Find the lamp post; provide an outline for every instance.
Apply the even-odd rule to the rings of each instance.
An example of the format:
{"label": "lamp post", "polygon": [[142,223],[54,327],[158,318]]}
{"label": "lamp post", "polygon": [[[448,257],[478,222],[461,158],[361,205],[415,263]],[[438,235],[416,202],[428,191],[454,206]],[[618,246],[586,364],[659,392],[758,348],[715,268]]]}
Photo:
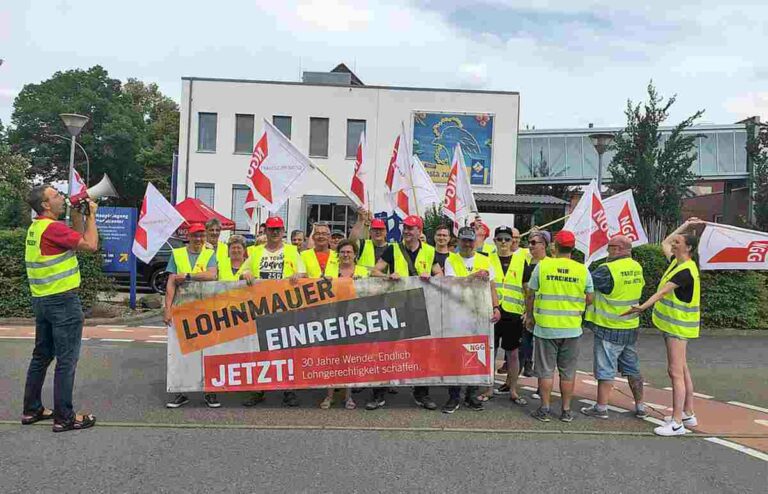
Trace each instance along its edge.
{"label": "lamp post", "polygon": [[83,127],[89,119],[85,116],[77,114],[72,114],[64,113],[59,115],[67,129],[71,137],[71,141],[70,160],[68,177],[67,178],[69,186],[68,191],[70,196],[72,192],[72,183],[70,179],[74,168],[74,163],[76,139]]}
{"label": "lamp post", "polygon": [[598,154],[598,165],[597,184],[598,190],[601,190],[603,171],[603,155],[614,140],[614,134],[608,133],[598,133],[589,135],[589,137]]}

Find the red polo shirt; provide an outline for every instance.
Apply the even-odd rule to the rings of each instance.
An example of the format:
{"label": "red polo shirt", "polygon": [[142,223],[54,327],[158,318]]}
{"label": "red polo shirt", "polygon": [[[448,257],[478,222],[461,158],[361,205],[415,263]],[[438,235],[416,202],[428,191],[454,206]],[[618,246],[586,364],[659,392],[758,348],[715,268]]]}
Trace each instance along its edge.
{"label": "red polo shirt", "polygon": [[[75,249],[82,238],[82,234],[72,229],[60,221],[54,221],[47,227],[42,236],[40,246],[42,255],[47,256],[61,254],[67,251]],[[44,219],[40,216],[35,219]]]}

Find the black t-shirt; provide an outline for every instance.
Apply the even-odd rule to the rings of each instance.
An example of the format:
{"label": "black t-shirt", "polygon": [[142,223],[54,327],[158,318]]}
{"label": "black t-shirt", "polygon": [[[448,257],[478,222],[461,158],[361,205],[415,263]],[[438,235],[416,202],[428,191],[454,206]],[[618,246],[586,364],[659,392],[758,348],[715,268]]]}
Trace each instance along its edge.
{"label": "black t-shirt", "polygon": [[679,286],[674,291],[676,297],[683,302],[690,303],[693,297],[694,281],[690,269],[684,269],[673,276],[669,281]]}
{"label": "black t-shirt", "polygon": [[[389,273],[394,272],[394,248],[399,248],[399,244],[394,244],[386,247],[380,258],[387,263],[389,267]],[[413,265],[415,266],[416,259],[421,248],[421,243],[419,243],[419,247],[414,251],[410,251],[407,247],[402,249],[403,252],[410,257]],[[411,269],[410,265],[408,266],[409,272],[409,276],[418,276],[418,273]]]}
{"label": "black t-shirt", "polygon": [[[378,247],[380,246],[373,245],[374,251],[374,256],[376,263],[380,259],[383,253],[390,244],[386,243],[382,246]],[[362,239],[358,241],[358,252],[357,259],[359,260],[362,254],[365,244],[366,240]]]}
{"label": "black t-shirt", "polygon": [[445,272],[445,263],[449,255],[449,253],[443,253],[435,252],[435,254],[434,263],[439,265],[441,269]]}
{"label": "black t-shirt", "polygon": [[502,269],[502,277],[506,275],[507,272],[513,256],[509,256],[505,257],[499,256],[500,261]]}
{"label": "black t-shirt", "polygon": [[530,262],[526,260],[524,267],[523,274],[523,283],[529,283],[530,280],[533,272],[538,263],[538,260],[536,263]]}

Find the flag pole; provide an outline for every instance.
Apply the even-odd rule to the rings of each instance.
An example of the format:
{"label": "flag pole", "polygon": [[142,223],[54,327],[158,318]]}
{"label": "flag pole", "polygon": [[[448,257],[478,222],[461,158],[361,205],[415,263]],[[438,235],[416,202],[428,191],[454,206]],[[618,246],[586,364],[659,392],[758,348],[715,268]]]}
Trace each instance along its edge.
{"label": "flag pole", "polygon": [[[540,230],[548,226],[558,223],[567,219],[571,216],[570,215],[566,215],[562,217],[552,221],[540,226],[536,226],[537,229]],[[520,237],[528,235],[534,231],[533,228],[520,235],[522,236]]]}
{"label": "flag pole", "polygon": [[312,167],[316,170],[328,180],[331,184],[335,186],[338,191],[340,192],[346,197],[354,204],[359,207],[363,206],[360,204],[358,199],[351,195],[346,191],[332,178],[326,173],[324,169],[312,161],[310,160]]}
{"label": "flag pole", "polygon": [[403,139],[405,140],[405,146],[406,155],[408,162],[409,179],[417,216],[421,216],[416,192],[413,182],[413,165],[412,150],[408,144],[408,142],[405,131],[404,123],[405,122],[401,121],[401,127]]}

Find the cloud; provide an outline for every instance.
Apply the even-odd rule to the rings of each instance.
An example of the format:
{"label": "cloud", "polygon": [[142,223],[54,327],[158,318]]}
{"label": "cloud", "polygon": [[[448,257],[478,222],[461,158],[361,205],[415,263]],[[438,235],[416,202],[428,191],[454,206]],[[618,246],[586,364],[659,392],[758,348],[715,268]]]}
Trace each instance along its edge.
{"label": "cloud", "polygon": [[357,6],[351,2],[336,0],[319,1],[315,0],[307,0],[299,3],[295,10],[297,17],[307,24],[329,31],[337,32],[360,31],[367,29],[373,17],[371,11]]}
{"label": "cloud", "polygon": [[486,87],[488,83],[488,66],[484,63],[466,63],[459,66],[460,82],[461,86],[466,88],[477,89]]}
{"label": "cloud", "polygon": [[760,116],[762,121],[768,121],[768,92],[751,92],[742,94],[726,100],[724,106],[727,111],[734,115],[735,120],[741,120],[756,115]]}

